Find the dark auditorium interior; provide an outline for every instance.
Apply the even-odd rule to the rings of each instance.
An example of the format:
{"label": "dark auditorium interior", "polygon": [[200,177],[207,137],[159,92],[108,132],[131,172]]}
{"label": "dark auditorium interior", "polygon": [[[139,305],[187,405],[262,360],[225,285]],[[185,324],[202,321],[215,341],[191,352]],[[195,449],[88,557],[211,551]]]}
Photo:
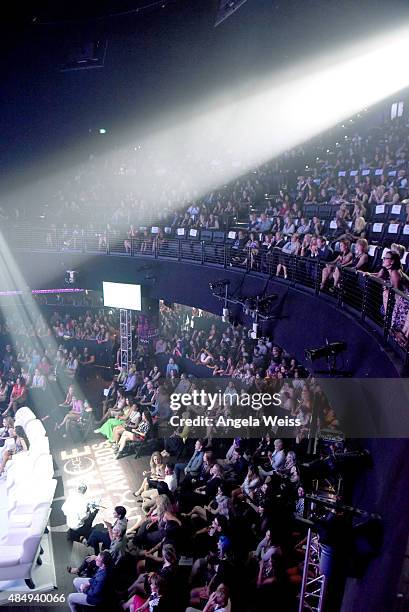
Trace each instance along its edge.
{"label": "dark auditorium interior", "polygon": [[409,612],[409,391],[409,131],[409,5],[407,0],[282,0],[35,0],[8,5],[0,24],[2,91],[0,110],[0,608],[154,612]]}

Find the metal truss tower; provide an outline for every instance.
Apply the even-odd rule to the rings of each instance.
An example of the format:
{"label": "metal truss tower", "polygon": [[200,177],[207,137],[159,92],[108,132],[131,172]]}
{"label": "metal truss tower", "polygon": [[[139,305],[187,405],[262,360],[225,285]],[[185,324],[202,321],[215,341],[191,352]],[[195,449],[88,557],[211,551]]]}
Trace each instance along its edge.
{"label": "metal truss tower", "polygon": [[120,366],[124,367],[128,370],[132,362],[132,315],[131,310],[124,309],[120,309]]}
{"label": "metal truss tower", "polygon": [[304,565],[303,576],[300,595],[299,612],[322,612],[323,608],[325,593],[325,576],[320,574],[319,563],[320,553],[319,549],[318,536],[309,529],[308,531]]}

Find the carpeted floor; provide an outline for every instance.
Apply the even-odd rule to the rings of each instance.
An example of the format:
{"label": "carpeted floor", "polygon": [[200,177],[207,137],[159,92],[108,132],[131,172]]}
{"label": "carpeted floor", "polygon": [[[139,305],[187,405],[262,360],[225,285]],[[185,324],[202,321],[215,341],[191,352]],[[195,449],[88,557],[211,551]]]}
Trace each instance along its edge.
{"label": "carpeted floor", "polygon": [[55,451],[54,456],[57,467],[56,474],[59,482],[52,509],[50,521],[56,566],[57,585],[60,592],[69,593],[72,586],[72,577],[66,571],[66,565],[77,566],[91,550],[78,543],[71,544],[66,541],[67,526],[61,507],[68,494],[84,482],[88,488],[86,495],[91,500],[96,500],[104,509],[99,511],[93,524],[102,523],[104,518],[113,521],[113,508],[117,505],[125,506],[130,526],[140,518],[141,514],[140,506],[132,494],[139,486],[142,480],[142,472],[148,467],[149,457],[145,457],[135,460],[133,455],[116,461],[110,445],[103,437],[93,433],[91,438],[80,444],[67,444],[66,448]]}
{"label": "carpeted floor", "polygon": [[[62,436],[63,430],[56,432],[54,427],[57,420],[61,420],[65,413],[64,409],[58,409],[58,403],[64,399],[53,390],[53,393],[38,395],[30,404],[40,418],[45,414],[52,414],[51,418],[44,421],[54,462],[55,475],[57,486],[50,517],[50,531],[54,558],[57,589],[52,594],[65,595],[65,601],[72,590],[73,576],[66,571],[67,565],[76,566],[80,565],[86,555],[94,552],[78,543],[71,544],[66,537],[67,529],[66,520],[61,508],[69,493],[83,483],[88,486],[87,494],[88,500],[96,500],[104,509],[100,510],[95,519],[94,524],[102,523],[104,519],[113,521],[113,508],[117,505],[125,505],[130,527],[139,519],[142,510],[132,494],[139,486],[143,477],[142,472],[148,468],[149,456],[135,460],[133,454],[117,461],[110,445],[103,436],[90,432],[84,441],[75,442]],[[96,377],[81,384],[81,392],[96,409],[96,414],[98,419],[103,386],[108,386],[102,379]],[[50,607],[30,606],[31,610],[46,610]],[[68,609],[68,606],[60,603],[58,609]],[[1,606],[3,610],[9,608]]]}

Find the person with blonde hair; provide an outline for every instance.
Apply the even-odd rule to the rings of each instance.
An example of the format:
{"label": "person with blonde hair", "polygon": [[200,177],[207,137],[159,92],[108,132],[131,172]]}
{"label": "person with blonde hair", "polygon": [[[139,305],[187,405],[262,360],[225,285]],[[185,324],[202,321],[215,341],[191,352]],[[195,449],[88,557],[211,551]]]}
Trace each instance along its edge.
{"label": "person with blonde hair", "polygon": [[366,222],[364,217],[362,216],[357,216],[354,223],[353,228],[353,235],[359,237],[363,235],[365,231],[366,227]]}
{"label": "person with blonde hair", "polygon": [[334,279],[334,288],[337,288],[340,276],[340,269],[344,267],[350,266],[353,258],[350,248],[350,241],[346,239],[342,239],[339,241],[340,249],[340,253],[333,262],[328,263],[322,271],[322,279],[320,289],[323,290],[330,279]]}
{"label": "person with blonde hair", "polygon": [[390,247],[390,251],[398,254],[401,261],[405,253],[405,248],[403,245],[395,243],[392,243]]}
{"label": "person with blonde hair", "polygon": [[143,472],[144,478],[138,490],[133,493],[134,497],[140,497],[144,491],[147,491],[154,484],[165,479],[165,463],[163,457],[159,451],[155,451],[151,456],[150,461],[150,469]]}
{"label": "person with blonde hair", "polygon": [[[355,245],[355,250],[353,258],[350,267],[358,271],[363,272],[367,270],[369,260],[368,253],[368,244],[367,240],[363,238],[359,238]],[[334,276],[335,279],[335,273]]]}

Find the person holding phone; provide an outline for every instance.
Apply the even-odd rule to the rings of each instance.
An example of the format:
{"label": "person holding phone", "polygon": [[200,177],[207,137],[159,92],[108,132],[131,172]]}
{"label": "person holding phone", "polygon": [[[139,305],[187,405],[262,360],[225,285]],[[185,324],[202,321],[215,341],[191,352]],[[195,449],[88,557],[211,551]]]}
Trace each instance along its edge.
{"label": "person holding phone", "polygon": [[84,545],[89,546],[94,548],[95,555],[99,554],[101,543],[103,549],[109,549],[113,538],[113,528],[115,527],[120,529],[121,533],[125,533],[127,529],[126,509],[122,506],[116,506],[114,509],[114,521],[112,524],[110,521],[104,520],[105,530],[97,529],[92,530],[88,539],[83,538],[81,541]]}

